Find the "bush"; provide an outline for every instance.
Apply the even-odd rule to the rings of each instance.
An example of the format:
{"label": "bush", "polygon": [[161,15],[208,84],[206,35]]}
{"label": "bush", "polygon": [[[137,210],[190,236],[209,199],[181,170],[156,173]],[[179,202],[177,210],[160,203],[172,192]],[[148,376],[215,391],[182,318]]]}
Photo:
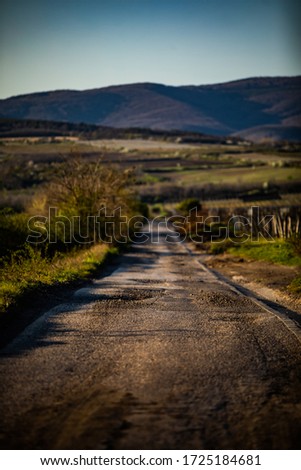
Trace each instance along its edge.
{"label": "bush", "polygon": [[[0,210],[0,255],[2,259],[0,282],[0,314],[14,305],[18,305],[30,293],[46,286],[87,277],[99,267],[110,253],[116,253],[117,249],[111,245],[127,242],[130,220],[135,215],[148,217],[148,206],[135,199],[131,189],[133,175],[132,171],[104,165],[100,162],[90,163],[74,157],[61,166],[55,178],[41,189],[34,199],[27,213],[16,214],[10,209]],[[28,225],[30,216],[40,216],[44,217],[40,230],[33,223],[40,221],[34,217],[30,227],[47,235],[43,243],[28,243],[27,239],[30,232]],[[66,227],[70,227],[72,239],[68,241],[65,233]],[[55,208],[54,218],[49,217],[49,207]],[[110,216],[110,222],[105,227],[106,217]],[[97,241],[106,240],[110,243],[106,245]],[[115,231],[116,223],[121,230]],[[54,242],[50,243],[49,234]],[[63,252],[71,252],[67,256]],[[99,211],[105,209],[105,214]]]}
{"label": "bush", "polygon": [[[113,223],[121,227],[121,233],[113,237],[115,243],[126,236],[128,225],[120,224],[120,216],[126,216],[128,220],[140,210],[146,211],[146,208],[136,201],[130,187],[133,180],[133,172],[127,169],[125,170],[98,162],[89,162],[80,158],[72,158],[63,165],[55,177],[34,200],[30,212],[34,214],[40,214],[48,217],[49,207],[55,208],[55,214],[54,221],[50,223],[47,229],[57,240],[57,248],[61,251],[67,250],[72,246],[82,244],[81,240],[92,244],[101,240],[110,240],[113,234]],[[65,225],[69,226],[70,222],[73,237],[69,244],[65,240]],[[114,214],[110,224],[105,225],[106,217]],[[58,223],[60,219],[62,223]]]}
{"label": "bush", "polygon": [[[113,226],[109,223],[105,228],[105,214],[99,211],[104,208],[108,217],[115,209],[120,208],[120,212],[115,213],[112,221],[117,225],[120,221],[120,216],[126,216],[128,221],[134,215],[140,214],[148,218],[148,206],[135,198],[131,188],[134,173],[130,170],[121,170],[117,167],[103,165],[101,161],[94,163],[88,162],[78,158],[73,158],[61,165],[52,181],[40,189],[32,201],[27,213],[16,213],[11,209],[7,208],[0,210],[0,257],[7,262],[16,251],[22,252],[24,260],[28,258],[27,243],[27,237],[31,233],[28,227],[28,221],[31,216],[41,216],[47,219],[37,230],[33,220],[30,228],[45,234],[46,229],[49,237],[42,243],[30,243],[31,247],[44,258],[51,259],[58,253],[70,252],[75,248],[87,247],[101,240],[108,241],[118,244],[121,239],[124,243],[128,234],[128,224],[120,223],[120,233],[115,231],[113,238]],[[55,208],[54,217],[49,219],[49,207]],[[93,217],[98,216],[96,223]],[[50,235],[52,243],[48,243]]]}
{"label": "bush", "polygon": [[196,198],[188,198],[184,200],[176,206],[177,212],[178,210],[181,215],[185,216],[189,215],[189,212],[194,209],[200,210],[201,209],[201,205],[198,199]]}

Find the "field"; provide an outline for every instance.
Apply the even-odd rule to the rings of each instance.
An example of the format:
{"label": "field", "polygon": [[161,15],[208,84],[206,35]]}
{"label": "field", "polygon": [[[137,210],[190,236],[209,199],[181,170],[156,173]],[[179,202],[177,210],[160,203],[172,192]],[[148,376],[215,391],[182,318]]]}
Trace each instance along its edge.
{"label": "field", "polygon": [[193,145],[139,140],[119,141],[106,141],[92,142],[93,148],[99,148],[106,158],[111,161],[117,161],[124,165],[134,164],[140,174],[139,184],[155,185],[160,193],[160,183],[171,183],[175,185],[188,187],[198,185],[202,188],[207,185],[229,185],[234,186],[238,189],[250,185],[284,184],[288,182],[301,183],[301,152],[276,151],[272,153],[270,148],[262,149],[255,146],[251,148],[244,145],[225,145],[213,144]]}
{"label": "field", "polygon": [[121,139],[86,141],[76,139],[30,138],[26,139],[2,139],[0,146],[1,182],[0,206],[5,207],[9,201],[19,207],[26,204],[38,186],[51,179],[61,162],[78,154],[92,162],[101,158],[104,164],[111,163],[126,167],[136,168],[136,188],[141,197],[148,202],[168,202],[180,200],[191,193],[198,193],[207,200],[235,197],[242,191],[275,187],[282,193],[299,192],[298,188],[301,182],[301,150],[296,146],[285,146],[274,148],[262,146],[230,143],[226,145],[214,144],[183,144],[176,141],[172,142],[137,139],[127,140]]}

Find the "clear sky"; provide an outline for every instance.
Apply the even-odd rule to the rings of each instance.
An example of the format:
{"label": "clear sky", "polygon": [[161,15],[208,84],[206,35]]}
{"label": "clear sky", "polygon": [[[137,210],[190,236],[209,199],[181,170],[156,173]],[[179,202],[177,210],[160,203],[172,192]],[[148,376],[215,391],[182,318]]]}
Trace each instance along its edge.
{"label": "clear sky", "polygon": [[0,0],[0,98],[38,91],[61,89],[87,89],[119,84],[147,81],[172,85],[214,83],[253,76],[301,75],[300,39],[301,9],[301,0]]}

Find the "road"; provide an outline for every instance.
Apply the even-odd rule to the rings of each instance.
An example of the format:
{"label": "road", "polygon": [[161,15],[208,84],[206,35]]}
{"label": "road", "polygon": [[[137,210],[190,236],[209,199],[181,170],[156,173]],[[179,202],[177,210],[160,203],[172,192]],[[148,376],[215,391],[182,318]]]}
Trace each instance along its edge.
{"label": "road", "polygon": [[276,316],[262,308],[247,297],[237,293],[199,263],[198,256],[190,254],[181,243],[167,243],[165,233],[162,229],[158,238],[147,244],[137,244],[123,256],[120,265],[111,275],[95,280],[91,286],[76,291],[71,302],[62,304],[44,314],[2,351],[0,366],[1,384],[1,413],[0,442],[2,448],[16,449],[299,449],[301,430],[301,344],[295,334]]}

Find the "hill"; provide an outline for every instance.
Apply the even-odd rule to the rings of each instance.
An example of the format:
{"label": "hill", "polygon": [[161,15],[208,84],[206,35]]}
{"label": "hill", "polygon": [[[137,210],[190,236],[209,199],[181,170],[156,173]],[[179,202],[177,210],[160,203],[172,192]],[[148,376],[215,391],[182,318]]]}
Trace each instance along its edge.
{"label": "hill", "polygon": [[255,140],[276,139],[301,140],[301,77],[267,77],[265,78],[254,78],[213,85],[175,87],[149,83],[142,83],[109,87],[84,91],[63,90],[23,95],[0,100],[0,117],[7,118],[72,122],[119,128],[145,128],[168,131],[177,130],[209,134],[221,136],[228,135],[241,135],[245,138]]}
{"label": "hill", "polygon": [[[229,139],[225,137],[194,132],[184,131],[179,131],[155,130],[147,128],[117,128],[81,123],[72,123],[68,122],[22,119],[4,118],[0,118],[0,138],[48,137],[77,137],[89,140],[102,139],[149,139],[158,140],[181,143],[213,143],[218,144],[229,143]],[[242,140],[240,137],[232,137],[230,142],[237,143]]]}

